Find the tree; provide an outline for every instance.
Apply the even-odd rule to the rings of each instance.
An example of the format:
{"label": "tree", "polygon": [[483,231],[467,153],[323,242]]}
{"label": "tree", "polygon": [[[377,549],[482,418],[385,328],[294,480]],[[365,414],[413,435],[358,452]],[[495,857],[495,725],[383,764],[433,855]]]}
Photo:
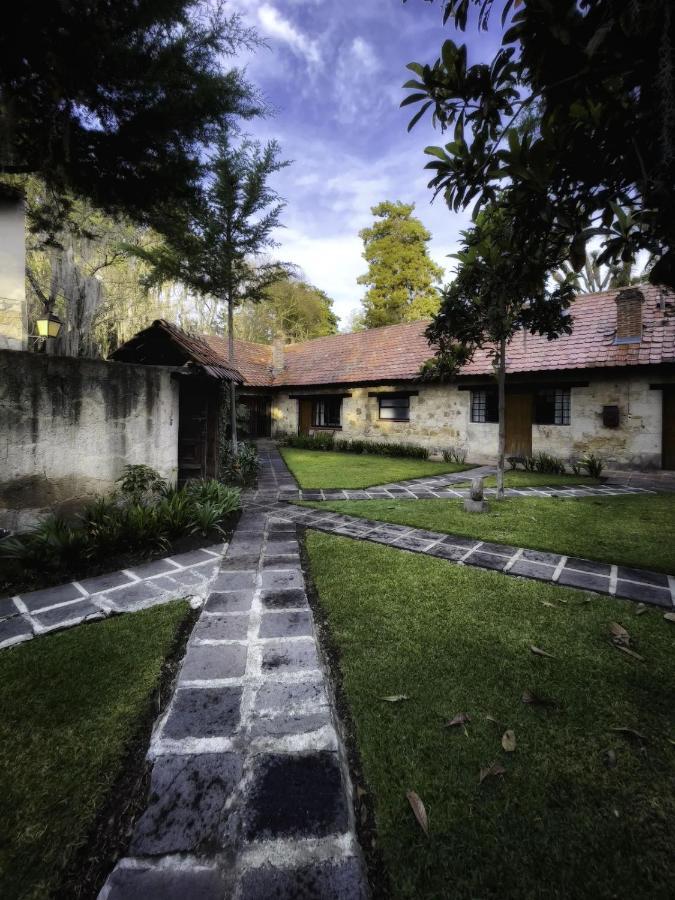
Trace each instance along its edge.
{"label": "tree", "polygon": [[333,301],[321,290],[304,281],[293,278],[286,278],[273,284],[266,290],[264,298],[258,303],[243,303],[235,317],[235,333],[244,340],[270,344],[278,334],[283,334],[290,342],[301,342],[309,339],[337,333],[338,320],[332,309]]}
{"label": "tree", "polygon": [[[184,216],[179,216],[165,228],[166,242],[153,248],[129,248],[132,252],[151,265],[148,284],[158,284],[168,280],[179,281],[202,296],[215,301],[221,323],[226,317],[230,366],[234,369],[234,310],[244,302],[257,303],[264,299],[270,287],[293,270],[287,263],[256,261],[256,256],[276,244],[272,233],[278,226],[284,203],[268,182],[271,176],[289,164],[279,159],[280,148],[275,140],[263,146],[246,138],[236,147],[231,144],[227,135],[222,135],[211,163],[209,178],[197,202],[188,209],[188,228],[184,227]],[[231,438],[235,452],[237,447],[236,386],[232,380],[230,399]]]}
{"label": "tree", "polygon": [[[468,47],[446,39],[439,58],[431,65],[409,64],[415,77],[404,85],[411,91],[402,104],[422,104],[410,123],[409,129],[429,110],[440,129],[454,128],[452,140],[443,147],[428,147],[433,187],[455,211],[473,204],[475,210],[489,203],[508,185],[510,215],[520,242],[534,236],[546,247],[547,271],[556,271],[568,257],[576,272],[584,266],[587,240],[601,237],[600,264],[626,262],[645,249],[657,259],[649,275],[650,281],[675,287],[675,11],[671,0],[530,0],[526,3],[507,0],[502,11],[503,42],[490,64],[468,64]],[[444,21],[452,20],[458,29],[465,31],[471,7],[478,7],[478,28],[487,29],[494,0],[448,0],[444,7]],[[631,216],[631,227],[622,235],[620,217],[619,210]],[[528,115],[535,103],[540,108],[537,119]]]}
{"label": "tree", "polygon": [[370,285],[363,302],[365,313],[364,321],[366,329],[429,317],[438,309],[439,295],[436,287],[443,275],[443,270],[429,258],[426,244],[432,237],[419,219],[413,216],[414,204],[383,202],[370,209],[376,220],[372,227],[361,230],[359,234],[364,243],[363,257],[369,264],[368,273],[357,278],[359,284]]}
{"label": "tree", "polygon": [[464,232],[461,250],[456,254],[459,264],[455,280],[443,290],[440,310],[426,332],[429,341],[437,346],[436,356],[424,366],[425,377],[452,377],[470,360],[478,349],[486,349],[493,359],[498,386],[499,434],[497,497],[502,498],[504,494],[506,357],[509,340],[520,330],[546,335],[550,340],[571,331],[569,317],[565,315],[574,293],[573,286],[566,280],[552,291],[547,290],[542,275],[543,262],[541,249],[537,241],[522,245],[517,242],[513,224],[500,206],[492,205],[481,212],[474,227]]}
{"label": "tree", "polygon": [[193,198],[203,171],[203,153],[221,129],[262,112],[262,105],[240,70],[223,68],[223,59],[256,42],[255,34],[243,28],[237,15],[225,15],[221,2],[208,6],[196,0],[62,0],[50,3],[26,0],[4,16],[0,46],[0,174],[38,173],[60,202],[54,204],[51,228],[58,228],[71,194],[89,198],[100,209],[122,211],[140,220],[159,224],[167,201],[180,205]]}

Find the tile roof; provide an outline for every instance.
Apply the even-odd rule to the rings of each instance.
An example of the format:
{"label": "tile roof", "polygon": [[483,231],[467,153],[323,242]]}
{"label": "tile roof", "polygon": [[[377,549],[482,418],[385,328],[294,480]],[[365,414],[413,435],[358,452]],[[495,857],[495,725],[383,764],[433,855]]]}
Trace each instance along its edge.
{"label": "tile roof", "polygon": [[[424,335],[428,321],[417,321],[350,334],[335,335],[284,346],[284,370],[272,376],[272,347],[236,340],[235,359],[247,385],[273,387],[415,380],[419,374],[420,366],[434,354]],[[573,333],[551,341],[539,335],[521,333],[515,336],[508,349],[507,368],[509,374],[668,363],[675,363],[675,293],[650,285],[643,285],[643,335],[639,344],[615,344],[617,289],[601,293],[580,295],[571,306]],[[482,349],[463,369],[460,375],[471,376],[491,374],[493,370],[488,351]],[[205,338],[213,348],[227,354],[227,342],[222,338]]]}

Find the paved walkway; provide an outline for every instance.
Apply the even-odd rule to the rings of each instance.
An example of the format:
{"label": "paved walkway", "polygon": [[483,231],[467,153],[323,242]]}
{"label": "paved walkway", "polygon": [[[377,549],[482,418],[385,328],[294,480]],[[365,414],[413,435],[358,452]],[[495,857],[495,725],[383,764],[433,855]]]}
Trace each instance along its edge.
{"label": "paved walkway", "polygon": [[0,649],[28,640],[36,636],[114,614],[130,612],[167,602],[186,595],[205,597],[211,580],[215,574],[225,545],[221,544],[205,548],[149,562],[136,567],[19,595],[11,598],[0,599]]}
{"label": "paved walkway", "polygon": [[[251,508],[241,518],[204,609],[192,635],[169,709],[156,727],[149,753],[153,763],[148,807],[135,826],[128,857],[120,860],[101,892],[99,900],[171,900],[175,898],[256,900],[310,898],[317,900],[360,900],[369,894],[355,834],[347,763],[333,718],[326,675],[322,665],[305,590],[295,524]],[[261,479],[286,479],[273,454],[269,455]]]}

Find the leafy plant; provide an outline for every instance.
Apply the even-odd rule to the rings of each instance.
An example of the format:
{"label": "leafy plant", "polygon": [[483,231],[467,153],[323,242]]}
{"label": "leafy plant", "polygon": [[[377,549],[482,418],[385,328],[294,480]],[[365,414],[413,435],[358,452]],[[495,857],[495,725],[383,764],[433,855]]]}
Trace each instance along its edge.
{"label": "leafy plant", "polygon": [[541,451],[533,457],[534,471],[547,474],[565,474],[566,469],[563,460],[551,454]]}
{"label": "leafy plant", "polygon": [[588,451],[583,458],[579,462],[580,466],[584,468],[589,476],[593,478],[600,478],[601,474],[605,467],[604,461],[593,453]]}
{"label": "leafy plant", "polygon": [[571,469],[573,474],[577,476],[581,476],[583,468],[582,464],[580,460],[576,458],[570,458],[569,463]]}
{"label": "leafy plant", "polygon": [[124,545],[128,549],[149,554],[155,550],[163,550],[169,547],[165,525],[158,514],[157,507],[152,505],[143,505],[139,503],[132,503],[124,508],[122,518],[122,532]]}
{"label": "leafy plant", "polygon": [[318,434],[313,436],[303,435],[288,436],[285,445],[299,449],[320,450],[333,450],[337,452],[362,454],[362,453],[395,457],[404,457],[422,459],[427,459],[429,455],[429,449],[415,444],[388,442],[373,442],[359,439],[355,440],[337,439],[331,434]]}
{"label": "leafy plant", "polygon": [[443,460],[448,463],[454,463],[463,465],[465,462],[467,454],[467,449],[464,447],[460,447],[450,446],[450,447],[442,451]]}
{"label": "leafy plant", "polygon": [[0,544],[0,556],[22,562],[26,567],[39,567],[48,570],[60,570],[83,564],[90,552],[88,536],[84,530],[68,523],[59,515],[52,515],[43,520],[34,528],[23,535],[3,540]]}
{"label": "leafy plant", "polygon": [[207,501],[195,502],[192,507],[190,523],[192,532],[198,532],[205,536],[212,531],[216,531],[224,533],[221,524],[224,515],[222,505],[215,501]]}
{"label": "leafy plant", "polygon": [[184,488],[180,490],[173,489],[173,492],[162,497],[157,504],[156,513],[163,529],[170,540],[185,533],[190,529],[193,506],[193,501]]}
{"label": "leafy plant", "polygon": [[255,482],[260,466],[257,450],[255,446],[240,442],[235,452],[231,443],[227,444],[223,451],[221,462],[221,474],[224,480],[231,483],[240,482],[244,484],[250,484]]}
{"label": "leafy plant", "polygon": [[120,490],[124,495],[136,499],[149,495],[160,493],[166,489],[167,484],[157,471],[146,465],[138,464],[125,466],[123,473],[116,481],[120,486]]}

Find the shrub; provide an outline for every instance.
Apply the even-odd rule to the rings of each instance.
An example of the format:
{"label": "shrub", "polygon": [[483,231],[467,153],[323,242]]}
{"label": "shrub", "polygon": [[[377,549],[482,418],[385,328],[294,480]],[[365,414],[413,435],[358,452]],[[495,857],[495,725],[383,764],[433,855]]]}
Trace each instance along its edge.
{"label": "shrub", "polygon": [[443,460],[447,463],[454,463],[462,465],[465,463],[467,453],[467,449],[463,447],[458,447],[452,446],[442,451]]}
{"label": "shrub", "polygon": [[84,529],[71,525],[56,514],[46,518],[34,528],[22,536],[7,538],[0,543],[0,556],[18,561],[30,568],[38,567],[42,570],[56,570],[67,569],[83,564],[89,556],[91,549],[87,534]]}
{"label": "shrub", "polygon": [[221,476],[227,483],[239,483],[250,484],[256,480],[260,465],[257,450],[254,446],[241,442],[238,446],[236,455],[233,451],[231,444],[227,444],[223,451],[221,462]]}
{"label": "shrub", "polygon": [[346,453],[383,455],[385,456],[427,459],[429,455],[429,450],[419,445],[404,443],[374,442],[358,439],[354,440],[340,439],[335,439],[332,434],[318,434],[313,436],[299,435],[287,437],[286,445],[294,448],[316,450],[331,450]]}
{"label": "shrub", "polygon": [[120,491],[126,496],[139,499],[146,495],[150,495],[160,493],[166,489],[167,483],[155,469],[142,464],[125,466],[122,476],[115,481],[120,485]]}
{"label": "shrub", "polygon": [[217,531],[224,533],[221,523],[224,517],[222,505],[215,501],[210,501],[196,501],[192,506],[190,520],[190,531],[198,532],[205,536],[211,531]]}
{"label": "shrub", "polygon": [[570,458],[569,465],[571,469],[573,474],[577,476],[581,476],[583,468],[582,464],[580,460],[576,458]]}
{"label": "shrub", "polygon": [[585,469],[590,477],[595,478],[599,478],[604,468],[604,462],[602,459],[591,452],[588,452],[580,461],[580,465]]}
{"label": "shrub", "polygon": [[[314,435],[291,435],[286,440],[287,447],[288,446],[300,449],[319,450],[325,451],[334,449],[334,435],[331,433],[319,433]],[[340,442],[344,444],[349,442]]]}
{"label": "shrub", "polygon": [[534,471],[547,474],[565,474],[565,465],[562,459],[546,452],[541,451],[533,458],[534,464]]}

